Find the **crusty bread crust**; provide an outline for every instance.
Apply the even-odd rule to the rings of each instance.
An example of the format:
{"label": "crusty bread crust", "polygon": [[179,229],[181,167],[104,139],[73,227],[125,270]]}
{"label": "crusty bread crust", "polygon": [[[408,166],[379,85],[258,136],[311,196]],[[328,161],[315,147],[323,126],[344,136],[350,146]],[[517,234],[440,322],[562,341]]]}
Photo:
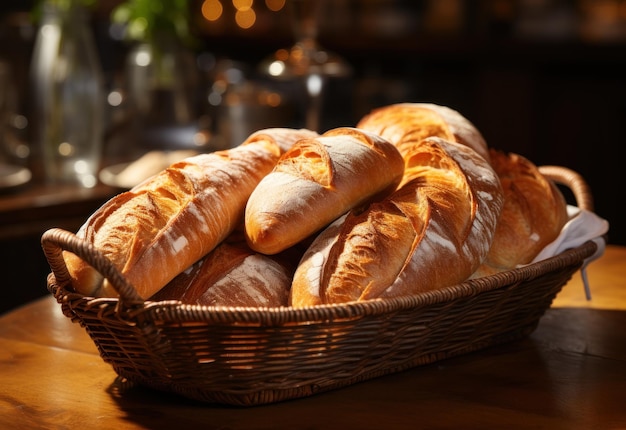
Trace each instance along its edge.
{"label": "crusty bread crust", "polygon": [[254,252],[243,243],[222,242],[214,250],[176,277],[150,299],[155,300],[178,300],[185,304],[213,306],[273,307],[287,306],[290,286],[294,270],[280,259]]}
{"label": "crusty bread crust", "polygon": [[292,306],[306,306],[327,303],[335,303],[401,296],[444,287],[464,281],[475,271],[487,254],[503,202],[502,190],[497,176],[486,160],[469,147],[432,137],[414,142],[404,151],[407,164],[404,185],[383,201],[373,203],[364,210],[352,211],[321,233],[306,252],[294,276],[290,298]]}
{"label": "crusty bread crust", "polygon": [[462,144],[470,147],[489,162],[489,156],[488,147],[481,133],[471,122],[457,111],[445,106],[428,103],[400,103],[386,106],[376,109],[363,117],[357,124],[357,128],[364,129],[378,134],[397,146],[401,153],[405,155],[406,151],[411,149],[411,142],[419,141],[429,137],[439,137],[445,140]]}
{"label": "crusty bread crust", "polygon": [[[176,163],[132,189],[113,198],[96,211],[81,228],[77,235],[90,242],[118,268],[143,298],[150,297],[180,273],[209,252],[231,233],[241,221],[248,197],[263,177],[270,172],[285,149],[299,139],[318,135],[308,130],[266,129],[255,133],[239,146],[231,149],[195,156]],[[65,257],[74,289],[85,295],[104,296],[116,296],[117,292],[86,263],[67,251]]]}
{"label": "crusty bread crust", "polygon": [[496,228],[493,242],[488,256],[472,277],[479,277],[515,268],[519,265],[530,263],[543,248],[557,238],[568,219],[566,200],[554,182],[543,176],[535,164],[519,154],[505,153],[491,148],[490,153],[492,165],[500,179],[504,194],[504,204],[500,218]]}
{"label": "crusty bread crust", "polygon": [[353,128],[338,128],[325,133],[321,137],[299,141],[281,157],[273,171],[262,180],[250,196],[245,213],[245,229],[249,246],[256,251],[267,254],[278,253],[300,242],[325,227],[348,210],[382,194],[388,194],[396,188],[402,177],[404,169],[403,159],[394,145],[374,134]]}
{"label": "crusty bread crust", "polygon": [[[217,306],[302,306],[390,298],[442,288],[475,277],[484,276],[531,262],[540,250],[557,237],[568,218],[565,199],[554,183],[543,176],[535,165],[521,156],[488,149],[483,137],[469,121],[451,108],[425,103],[404,103],[380,108],[363,117],[356,127],[342,127],[319,135],[313,131],[276,128],[257,131],[236,148],[188,158],[174,164],[125,193],[116,196],[95,212],[76,234],[92,244],[117,267],[143,298],[157,300],[176,299],[184,303]],[[64,255],[75,291],[90,296],[117,297],[115,289],[85,262],[66,250]]]}

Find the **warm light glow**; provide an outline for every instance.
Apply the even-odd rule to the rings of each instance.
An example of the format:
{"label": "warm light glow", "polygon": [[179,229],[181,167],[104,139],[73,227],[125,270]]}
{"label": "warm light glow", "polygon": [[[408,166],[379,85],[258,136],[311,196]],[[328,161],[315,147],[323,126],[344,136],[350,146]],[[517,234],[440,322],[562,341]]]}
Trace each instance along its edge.
{"label": "warm light glow", "polygon": [[275,56],[278,60],[283,61],[287,61],[289,57],[289,51],[286,49],[282,48],[278,50],[277,50],[275,54]]}
{"label": "warm light glow", "polygon": [[306,86],[309,94],[313,96],[319,95],[321,93],[322,85],[323,84],[321,76],[317,74],[312,74],[307,78],[306,82]]}
{"label": "warm light glow", "polygon": [[61,142],[63,143],[59,144],[57,149],[60,155],[63,156],[71,156],[74,152],[74,147],[68,142]]}
{"label": "warm light glow", "polygon": [[59,32],[58,28],[50,24],[43,24],[41,28],[41,32],[45,38],[54,38],[58,37],[57,35]]}
{"label": "warm light glow", "polygon": [[150,52],[142,51],[141,52],[137,52],[134,58],[135,64],[142,67],[146,67],[146,66],[150,65],[151,61],[152,61],[151,54]]}
{"label": "warm light glow", "polygon": [[280,105],[282,100],[280,94],[273,92],[267,92],[263,91],[259,96],[259,103],[262,105],[267,105],[271,107],[276,107]]}
{"label": "warm light glow", "polygon": [[253,5],[253,0],[232,0],[232,3],[235,8],[235,9],[245,11],[243,10],[251,9]]}
{"label": "warm light glow", "polygon": [[219,0],[204,0],[201,7],[201,12],[204,18],[209,21],[215,21],[219,19],[222,15],[223,11],[223,6]]}
{"label": "warm light glow", "polygon": [[[236,25],[242,29],[248,29],[254,26],[257,20],[257,14],[254,5],[254,0],[230,0],[235,11],[234,19]],[[212,22],[217,21],[226,17],[224,13],[224,6],[221,0],[203,0],[201,4],[201,13],[204,19]],[[264,0],[266,8],[273,12],[277,12],[283,9],[286,4],[286,0]]]}
{"label": "warm light glow", "polygon": [[193,144],[199,147],[204,146],[209,142],[209,135],[205,132],[200,131],[200,132],[195,133],[193,137]]}
{"label": "warm light glow", "polygon": [[81,176],[79,179],[81,183],[84,188],[92,188],[97,184],[97,180],[95,176],[90,174],[90,175]]}
{"label": "warm light glow", "polygon": [[270,10],[274,12],[280,11],[285,5],[285,0],[265,0],[266,7]]}
{"label": "warm light glow", "polygon": [[253,26],[256,20],[256,14],[253,9],[243,9],[237,10],[235,16],[235,20],[237,24],[240,28],[245,29],[249,28]]}
{"label": "warm light glow", "polygon": [[284,62],[280,61],[274,61],[268,66],[268,71],[271,76],[281,76],[284,71],[286,67]]}
{"label": "warm light glow", "polygon": [[233,93],[229,93],[225,95],[225,104],[231,106],[238,105],[242,103],[241,97],[239,94]]}
{"label": "warm light glow", "polygon": [[77,160],[74,164],[74,169],[76,173],[81,174],[87,174],[89,171],[89,166],[86,161],[82,160]]}
{"label": "warm light glow", "polygon": [[123,96],[121,92],[120,91],[116,91],[114,90],[109,93],[107,97],[107,100],[110,106],[120,106],[123,101]]}
{"label": "warm light glow", "polygon": [[30,148],[25,144],[21,143],[19,144],[18,144],[14,151],[16,156],[21,159],[26,159],[30,154]]}

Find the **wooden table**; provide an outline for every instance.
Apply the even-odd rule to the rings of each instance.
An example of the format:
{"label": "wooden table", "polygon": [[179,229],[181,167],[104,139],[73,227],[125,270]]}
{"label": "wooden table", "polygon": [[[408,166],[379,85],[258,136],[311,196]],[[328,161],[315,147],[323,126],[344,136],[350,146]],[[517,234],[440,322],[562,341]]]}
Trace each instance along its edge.
{"label": "wooden table", "polygon": [[537,329],[529,338],[310,397],[266,406],[239,408],[205,405],[174,396],[140,388],[124,390],[114,385],[115,373],[102,360],[84,331],[61,314],[60,307],[52,297],[44,297],[0,317],[0,429],[153,429],[157,428],[204,429],[284,428],[329,429],[444,429],[593,429],[611,430],[626,429],[626,247],[609,246],[604,256],[589,267],[588,272],[594,296],[593,302],[585,303],[582,285],[577,274],[564,289]]}

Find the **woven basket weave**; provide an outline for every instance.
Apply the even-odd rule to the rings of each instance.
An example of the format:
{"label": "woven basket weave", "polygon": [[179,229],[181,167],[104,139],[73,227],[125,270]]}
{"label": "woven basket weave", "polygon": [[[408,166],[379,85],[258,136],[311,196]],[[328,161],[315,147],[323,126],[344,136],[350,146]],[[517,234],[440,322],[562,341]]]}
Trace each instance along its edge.
{"label": "woven basket weave", "polygon": [[[60,229],[51,229],[43,234],[42,245],[52,271],[48,277],[48,288],[61,306],[63,314],[82,325],[92,338],[105,362],[109,363],[123,381],[173,393],[204,402],[244,406],[258,405],[307,396],[524,337],[532,332],[560,289],[598,248],[592,241],[538,263],[438,290],[400,298],[305,308],[240,308],[185,305],[175,301],[155,302],[142,300],[134,289],[97,250],[71,233]],[[72,292],[61,250],[72,251],[96,268],[116,286],[121,298],[109,299],[88,297]],[[592,210],[593,202],[586,183],[576,172],[557,166],[542,166],[543,173],[572,190],[579,207]]]}

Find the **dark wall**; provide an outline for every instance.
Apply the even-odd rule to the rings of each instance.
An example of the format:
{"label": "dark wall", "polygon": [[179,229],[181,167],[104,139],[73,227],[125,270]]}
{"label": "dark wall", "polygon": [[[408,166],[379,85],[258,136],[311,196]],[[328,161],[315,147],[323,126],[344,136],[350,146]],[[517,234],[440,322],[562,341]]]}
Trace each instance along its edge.
{"label": "dark wall", "polygon": [[[586,179],[595,198],[596,212],[610,222],[609,242],[626,246],[626,226],[618,208],[626,196],[620,156],[624,138],[626,110],[626,20],[623,16],[600,15],[594,2],[546,0],[542,2],[500,1],[461,2],[465,7],[462,21],[452,30],[443,21],[431,20],[435,2],[382,1],[374,3],[344,0],[322,21],[319,37],[321,45],[341,55],[354,67],[351,79],[331,81],[325,105],[323,125],[327,128],[353,124],[372,108],[391,103],[409,101],[431,102],[449,106],[461,112],[477,126],[492,147],[522,154],[537,164],[555,164],[574,169]],[[200,33],[206,48],[221,56],[227,56],[254,65],[277,48],[289,46],[293,41],[289,27],[273,23],[273,27],[245,32],[230,27],[217,34],[204,27]],[[376,22],[397,19],[397,26],[376,27]]]}
{"label": "dark wall", "polygon": [[490,146],[522,154],[538,164],[556,164],[576,170],[586,179],[595,198],[596,213],[610,221],[609,242],[626,245],[626,224],[622,220],[620,209],[626,195],[621,154],[626,130],[626,63],[620,53],[622,46],[594,47],[579,45],[533,45],[513,44],[505,48],[477,50],[476,55],[466,56],[458,61],[432,60],[422,56],[423,64],[418,73],[405,77],[416,82],[417,88],[412,96],[414,100],[441,103],[457,109],[471,120],[481,130]]}
{"label": "dark wall", "polygon": [[[337,0],[320,27],[319,39],[322,45],[340,54],[354,67],[351,78],[332,81],[325,102],[323,126],[327,128],[353,124],[372,108],[393,102],[418,101],[438,103],[455,108],[475,123],[491,146],[525,155],[537,164],[558,164],[574,169],[586,177],[595,198],[596,212],[610,221],[609,242],[626,245],[626,227],[618,208],[626,196],[620,156],[623,144],[626,110],[626,21],[618,16],[606,25],[590,26],[593,2],[559,1],[528,2],[544,5],[529,12],[521,1],[479,1],[465,7],[462,21],[453,29],[442,20],[432,19],[434,2],[389,0],[377,2]],[[197,50],[211,52],[217,57],[238,60],[254,69],[260,60],[278,48],[288,46],[294,41],[285,13],[269,13],[259,10],[259,23],[245,32],[223,22],[209,25],[200,23],[199,13],[192,14],[194,33],[198,39]],[[96,29],[103,63],[109,77],[118,72],[123,59],[123,44],[107,39],[106,27],[107,13],[117,1],[102,0]],[[1,10],[28,9],[32,1],[15,0],[2,3]],[[543,23],[542,31],[528,25],[530,18],[533,23]],[[495,3],[508,5],[509,9],[495,9]],[[193,0],[189,3],[195,7],[202,2]]]}

